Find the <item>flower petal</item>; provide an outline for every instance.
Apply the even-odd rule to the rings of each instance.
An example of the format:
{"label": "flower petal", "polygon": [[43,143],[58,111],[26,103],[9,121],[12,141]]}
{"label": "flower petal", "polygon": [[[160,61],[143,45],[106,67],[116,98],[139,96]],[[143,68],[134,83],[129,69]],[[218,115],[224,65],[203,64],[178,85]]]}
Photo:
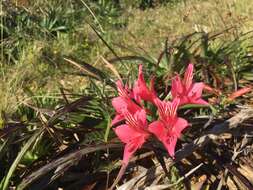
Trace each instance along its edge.
{"label": "flower petal", "polygon": [[135,138],[130,142],[125,145],[123,159],[123,163],[127,165],[131,157],[137,150],[137,149],[141,148],[141,147],[145,142],[146,139],[145,136],[140,136]]}
{"label": "flower petal", "polygon": [[158,98],[155,98],[154,100],[154,104],[155,104],[158,110],[159,116],[161,118],[166,118],[167,116],[167,106],[169,105],[166,105],[170,103],[168,102],[162,101]]}
{"label": "flower petal", "polygon": [[166,135],[166,129],[164,124],[162,123],[164,122],[159,121],[155,121],[153,122],[149,125],[148,130],[152,133],[161,141],[163,141],[163,140]]}
{"label": "flower petal", "polygon": [[176,135],[171,134],[173,133],[168,133],[166,127],[165,129],[165,125],[162,122],[158,121],[154,121],[156,122],[152,122],[149,126],[149,131],[155,135],[163,144],[167,150],[170,156],[173,157],[174,157],[174,153],[177,140],[177,139]]}
{"label": "flower petal", "polygon": [[121,80],[118,80],[116,83],[117,88],[119,96],[125,96],[126,94],[126,92],[124,88],[123,84]]}
{"label": "flower petal", "polygon": [[140,136],[140,132],[139,134],[137,131],[125,124],[119,126],[115,128],[114,127],[114,131],[118,137],[122,142],[127,143],[131,142],[131,140],[135,138]]}
{"label": "flower petal", "polygon": [[204,83],[200,82],[198,83],[194,83],[191,89],[188,94],[189,97],[192,97],[196,99],[201,97],[203,88],[204,88]]}
{"label": "flower petal", "polygon": [[122,110],[127,108],[127,105],[125,99],[121,97],[116,97],[112,99],[112,104],[117,113],[121,113],[122,111]]}
{"label": "flower petal", "polygon": [[176,117],[177,113],[178,105],[179,107],[180,99],[178,98],[174,98],[172,102],[168,102],[167,105],[167,110],[170,112],[166,115],[172,117]]}
{"label": "flower petal", "polygon": [[175,136],[168,136],[168,138],[162,141],[168,152],[170,156],[174,158],[176,144],[177,142],[177,137]]}
{"label": "flower petal", "polygon": [[147,87],[146,82],[145,82],[142,70],[142,65],[139,65],[139,72],[137,81],[136,81],[133,89],[134,95],[135,100],[139,103],[140,103],[141,99],[148,101],[153,102],[153,100],[155,96],[155,91],[154,93],[153,88],[152,86],[151,90]]}
{"label": "flower petal", "polygon": [[187,90],[191,87],[192,83],[193,75],[193,71],[194,67],[192,63],[190,63],[187,68],[184,75],[183,83],[185,86],[186,90]]}
{"label": "flower petal", "polygon": [[146,115],[146,111],[143,109],[141,109],[134,114],[137,120],[138,121],[140,126],[146,127],[147,125]]}
{"label": "flower petal", "polygon": [[200,82],[199,83],[195,83],[192,87],[193,88],[189,91],[188,96],[189,102],[187,103],[197,104],[204,105],[208,105],[208,102],[204,101],[206,100],[201,99],[202,93],[202,91],[205,85],[203,84],[205,83]]}
{"label": "flower petal", "polygon": [[124,121],[124,116],[121,114],[116,114],[114,118],[112,120],[111,124],[112,126],[122,121],[123,119]]}
{"label": "flower petal", "polygon": [[126,165],[127,164],[130,158],[136,151],[136,150],[142,146],[149,135],[148,133],[140,133],[134,129],[130,127],[131,126],[124,124],[126,125],[121,125],[115,128],[114,130],[119,139],[123,142],[126,143],[124,150],[123,161]]}
{"label": "flower petal", "polygon": [[116,97],[112,99],[112,104],[117,113],[123,113],[123,110],[127,109],[129,112],[133,114],[134,113],[138,110],[142,109],[129,98],[122,97],[120,96],[121,97]]}
{"label": "flower petal", "polygon": [[189,125],[187,121],[185,119],[181,118],[177,118],[177,119],[173,127],[173,131],[178,139],[180,136],[182,131]]}
{"label": "flower petal", "polygon": [[172,79],[171,88],[171,93],[173,98],[174,98],[183,93],[183,88],[181,80],[178,74],[177,76],[176,76]]}
{"label": "flower petal", "polygon": [[141,108],[130,99],[129,98],[125,98],[120,96],[121,97],[116,97],[112,99],[112,104],[114,108],[116,111],[116,115],[112,121],[112,125],[114,125],[119,122],[123,120],[124,118],[124,112],[126,111],[130,113],[131,114],[133,114],[139,110],[141,110]]}

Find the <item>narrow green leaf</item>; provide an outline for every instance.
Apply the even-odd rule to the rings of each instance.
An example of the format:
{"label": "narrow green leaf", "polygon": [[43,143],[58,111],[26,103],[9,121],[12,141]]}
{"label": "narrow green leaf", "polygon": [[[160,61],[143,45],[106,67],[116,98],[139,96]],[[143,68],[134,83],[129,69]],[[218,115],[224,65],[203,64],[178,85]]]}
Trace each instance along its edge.
{"label": "narrow green leaf", "polygon": [[27,151],[33,144],[37,138],[43,131],[43,129],[40,129],[40,130],[34,133],[33,135],[26,143],[18,154],[16,158],[12,164],[7,174],[3,180],[2,180],[1,184],[0,189],[5,190],[7,190],[10,182],[10,180],[18,165],[21,160]]}
{"label": "narrow green leaf", "polygon": [[109,113],[106,119],[107,119],[107,126],[105,131],[104,140],[107,144],[108,141],[108,138],[111,127],[111,119],[109,115]]}
{"label": "narrow green leaf", "polygon": [[211,106],[209,105],[204,105],[192,104],[189,104],[185,105],[181,107],[180,108],[180,109],[184,109],[197,108],[206,108]]}

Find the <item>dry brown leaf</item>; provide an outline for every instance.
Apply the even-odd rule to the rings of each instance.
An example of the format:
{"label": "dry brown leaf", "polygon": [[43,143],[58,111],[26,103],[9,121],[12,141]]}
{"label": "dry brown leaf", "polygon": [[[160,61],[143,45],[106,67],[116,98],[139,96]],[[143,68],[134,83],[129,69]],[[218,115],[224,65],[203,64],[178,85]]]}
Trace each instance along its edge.
{"label": "dry brown leaf", "polygon": [[240,165],[240,167],[238,169],[239,172],[250,181],[250,182],[253,186],[253,172],[252,168],[246,165]]}
{"label": "dry brown leaf", "polygon": [[227,185],[229,189],[230,190],[236,190],[237,188],[234,182],[230,177],[230,175],[227,180]]}
{"label": "dry brown leaf", "polygon": [[103,61],[106,65],[113,73],[118,79],[122,81],[122,79],[116,68],[109,62],[103,57],[101,55],[101,57]]}

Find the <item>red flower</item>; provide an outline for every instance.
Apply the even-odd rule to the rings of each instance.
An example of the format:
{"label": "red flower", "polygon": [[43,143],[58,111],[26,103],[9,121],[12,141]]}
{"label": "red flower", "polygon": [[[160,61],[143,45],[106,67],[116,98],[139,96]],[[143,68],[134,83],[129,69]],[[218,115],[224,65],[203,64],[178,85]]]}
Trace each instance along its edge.
{"label": "red flower", "polygon": [[143,74],[142,69],[143,66],[141,65],[139,65],[139,72],[137,81],[135,83],[133,90],[134,99],[139,103],[143,100],[148,101],[154,103],[154,100],[156,96],[156,93],[154,89],[154,78],[151,79],[151,88],[149,89],[146,84]]}
{"label": "red flower", "polygon": [[112,104],[114,108],[116,111],[116,115],[112,121],[112,125],[114,125],[119,122],[125,119],[124,118],[123,112],[124,110],[128,110],[131,114],[133,114],[137,111],[141,109],[139,106],[132,101],[131,97],[133,97],[132,93],[128,88],[127,86],[124,87],[122,82],[121,81],[117,81],[117,87],[119,95],[119,96],[112,99]]}
{"label": "red flower", "polygon": [[126,108],[123,112],[124,117],[126,121],[126,124],[121,125],[115,128],[114,130],[119,139],[126,144],[124,150],[123,163],[127,165],[131,156],[136,152],[136,150],[140,148],[144,143],[149,136],[147,129],[148,124],[146,120],[146,114],[145,110],[141,109],[137,111],[134,114],[130,113]]}
{"label": "red flower", "polygon": [[167,150],[170,156],[174,157],[175,148],[177,140],[180,136],[183,129],[184,129],[188,126],[188,122],[182,118],[178,117],[177,116],[177,109],[179,105],[180,101],[177,97],[172,102],[168,102],[162,101],[157,98],[156,97],[155,102],[158,108],[159,118],[159,120],[154,122],[149,125],[149,131],[152,133],[163,143]]}
{"label": "red flower", "polygon": [[193,64],[189,64],[186,71],[184,75],[184,80],[183,78],[182,82],[178,74],[172,81],[171,92],[173,99],[177,97],[180,99],[180,105],[189,104],[200,104],[207,105],[208,103],[204,100],[201,98],[203,87],[204,89],[204,83],[201,82],[197,83],[193,83],[192,78],[193,80]]}

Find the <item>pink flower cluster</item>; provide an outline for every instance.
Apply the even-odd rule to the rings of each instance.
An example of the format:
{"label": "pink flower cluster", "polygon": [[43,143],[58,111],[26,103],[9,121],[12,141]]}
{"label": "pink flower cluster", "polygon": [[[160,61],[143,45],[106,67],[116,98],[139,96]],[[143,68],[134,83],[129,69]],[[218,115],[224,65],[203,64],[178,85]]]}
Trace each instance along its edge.
{"label": "pink flower cluster", "polygon": [[[116,111],[116,115],[112,122],[112,126],[124,121],[124,124],[117,126],[114,130],[119,139],[125,144],[123,160],[123,164],[128,164],[129,160],[136,150],[142,147],[142,146],[153,133],[163,144],[171,157],[174,157],[175,147],[178,139],[184,129],[188,126],[188,122],[184,119],[177,116],[177,111],[180,106],[187,104],[200,104],[207,105],[208,103],[201,98],[203,88],[205,84],[201,82],[197,83],[193,83],[193,64],[189,64],[182,80],[178,74],[172,80],[171,90],[172,100],[170,101],[161,101],[154,90],[154,79],[151,79],[151,87],[149,88],[145,82],[142,70],[142,65],[139,66],[139,71],[138,78],[132,89],[122,83],[122,81],[117,81],[118,97],[113,98],[112,104]],[[143,101],[147,101],[153,104],[157,109],[159,116],[158,120],[150,122],[147,121],[147,116],[148,112],[143,105]]]}

